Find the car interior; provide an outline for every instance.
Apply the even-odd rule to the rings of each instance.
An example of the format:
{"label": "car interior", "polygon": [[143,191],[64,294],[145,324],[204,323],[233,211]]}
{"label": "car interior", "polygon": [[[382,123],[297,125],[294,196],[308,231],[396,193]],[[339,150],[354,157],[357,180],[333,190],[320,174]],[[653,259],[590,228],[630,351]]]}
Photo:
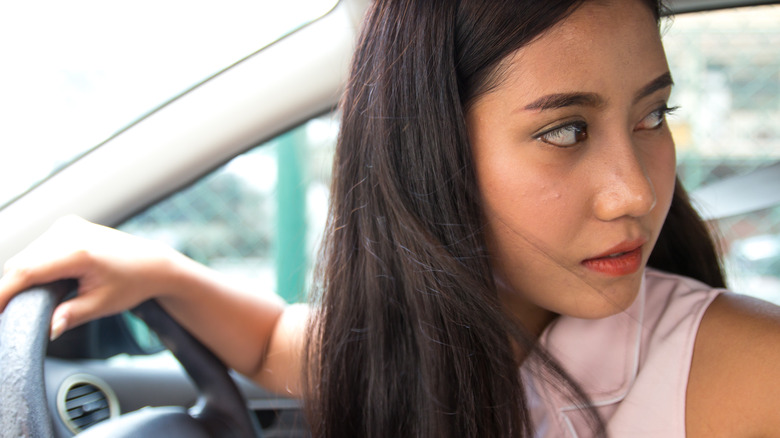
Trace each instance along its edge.
{"label": "car interior", "polygon": [[[2,184],[19,189],[0,194],[0,264],[5,262],[61,217],[70,214],[165,243],[261,293],[277,293],[289,303],[304,301],[327,209],[330,163],[339,127],[338,105],[357,32],[369,0],[329,0],[310,7],[313,11],[256,46],[248,44],[239,55],[123,122],[65,159],[45,168],[42,175],[20,184],[17,177]],[[780,304],[780,122],[780,1],[722,0],[670,0],[662,31],[675,85],[672,103],[681,107],[669,121],[678,149],[678,172],[699,210],[717,234],[733,290]],[[16,385],[17,397],[0,403],[0,422],[5,426],[11,415],[29,415],[17,404],[39,397],[37,418],[48,419],[46,433],[54,437],[121,435],[121,429],[91,429],[147,407],[168,407],[184,417],[190,407],[207,414],[235,416],[245,429],[234,436],[299,437],[310,436],[299,401],[265,391],[246,378],[220,367],[198,342],[148,307],[84,324],[48,344],[48,319],[55,302],[73,292],[73,284],[60,283],[40,293],[48,297],[18,303],[23,321],[0,316],[0,352],[26,344],[34,350],[25,359],[42,363],[10,363],[2,353],[3,392],[13,376],[41,380],[45,394]],[[157,436],[197,436],[184,421],[159,422]],[[8,176],[14,160],[12,153],[0,170]],[[35,121],[46,130],[47,118]],[[224,393],[235,383],[238,393]],[[140,82],[126,87],[146,87]],[[25,312],[36,307],[36,316]]]}

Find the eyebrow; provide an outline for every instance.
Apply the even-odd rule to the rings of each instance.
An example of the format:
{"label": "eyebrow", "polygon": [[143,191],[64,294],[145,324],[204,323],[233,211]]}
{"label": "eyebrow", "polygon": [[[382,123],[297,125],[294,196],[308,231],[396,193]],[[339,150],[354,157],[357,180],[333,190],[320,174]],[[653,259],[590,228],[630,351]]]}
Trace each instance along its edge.
{"label": "eyebrow", "polygon": [[635,95],[634,102],[635,103],[644,98],[664,88],[671,87],[674,83],[670,72],[667,72],[663,74],[649,83],[644,87]]}
{"label": "eyebrow", "polygon": [[[577,106],[596,107],[604,105],[607,101],[602,97],[595,93],[583,92],[585,93],[561,93],[546,95],[523,107],[524,110],[534,111],[538,111],[563,108],[571,106]],[[634,103],[660,90],[673,85],[673,81],[670,73],[666,72],[650,82],[638,91],[634,98]]]}
{"label": "eyebrow", "polygon": [[578,106],[597,107],[604,104],[604,99],[595,93],[560,93],[558,94],[552,94],[544,96],[524,107],[525,110],[543,110],[558,109],[571,106]]}

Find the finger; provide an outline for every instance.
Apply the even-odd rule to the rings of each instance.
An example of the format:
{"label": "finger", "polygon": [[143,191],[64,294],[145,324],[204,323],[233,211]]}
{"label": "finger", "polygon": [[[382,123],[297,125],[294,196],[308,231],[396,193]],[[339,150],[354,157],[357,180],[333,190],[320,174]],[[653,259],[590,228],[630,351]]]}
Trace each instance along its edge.
{"label": "finger", "polygon": [[62,303],[56,307],[53,313],[50,328],[50,341],[53,341],[62,335],[69,327],[69,317],[68,306]]}
{"label": "finger", "polygon": [[80,293],[75,297],[60,304],[54,311],[51,324],[52,328],[52,332],[59,331],[58,336],[62,331],[76,327],[96,319],[116,314],[124,310],[121,304],[114,303],[117,300],[111,300],[103,290],[96,293]]}
{"label": "finger", "polygon": [[15,295],[33,286],[52,282],[58,280],[72,278],[77,280],[84,276],[85,269],[89,262],[90,255],[84,251],[78,251],[67,256],[50,260],[33,265],[21,267],[7,265],[5,274],[0,279],[0,311],[4,310],[8,302]]}
{"label": "finger", "polygon": [[88,297],[78,296],[77,297],[59,304],[55,309],[52,315],[50,330],[50,340],[52,341],[56,339],[69,329],[76,327],[97,318],[99,316],[94,316],[95,312],[94,308],[89,301]]}

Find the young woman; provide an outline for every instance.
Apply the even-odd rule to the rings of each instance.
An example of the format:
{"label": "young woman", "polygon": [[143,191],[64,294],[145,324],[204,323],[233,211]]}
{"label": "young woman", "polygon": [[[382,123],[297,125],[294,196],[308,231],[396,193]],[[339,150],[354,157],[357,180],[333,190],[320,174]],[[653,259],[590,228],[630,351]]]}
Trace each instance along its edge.
{"label": "young woman", "polygon": [[79,279],[79,297],[59,305],[52,320],[52,335],[96,317],[117,313],[152,297],[232,367],[270,389],[304,397],[315,436],[729,436],[775,436],[779,434],[780,312],[775,306],[720,291],[724,283],[713,244],[676,179],[674,147],[665,119],[672,80],[658,33],[659,5],[651,0],[522,1],[518,0],[386,0],[373,3],[360,38],[344,102],[328,231],[311,306],[282,307],[276,299],[234,291],[219,275],[162,246],[73,218],[65,218],[8,264],[0,285],[0,305],[28,286],[68,277]]}

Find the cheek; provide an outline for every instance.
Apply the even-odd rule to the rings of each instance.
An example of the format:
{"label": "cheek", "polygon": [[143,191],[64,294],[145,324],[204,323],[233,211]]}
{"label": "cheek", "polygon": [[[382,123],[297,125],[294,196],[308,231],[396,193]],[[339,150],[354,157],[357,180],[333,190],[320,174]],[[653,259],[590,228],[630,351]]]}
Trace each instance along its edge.
{"label": "cheek", "polygon": [[515,259],[523,254],[543,252],[549,254],[573,237],[570,235],[578,228],[572,222],[577,210],[575,201],[582,198],[567,182],[570,174],[554,167],[541,165],[531,157],[504,157],[487,161],[481,161],[477,167],[477,174],[487,228],[488,245],[495,258],[506,257]]}

